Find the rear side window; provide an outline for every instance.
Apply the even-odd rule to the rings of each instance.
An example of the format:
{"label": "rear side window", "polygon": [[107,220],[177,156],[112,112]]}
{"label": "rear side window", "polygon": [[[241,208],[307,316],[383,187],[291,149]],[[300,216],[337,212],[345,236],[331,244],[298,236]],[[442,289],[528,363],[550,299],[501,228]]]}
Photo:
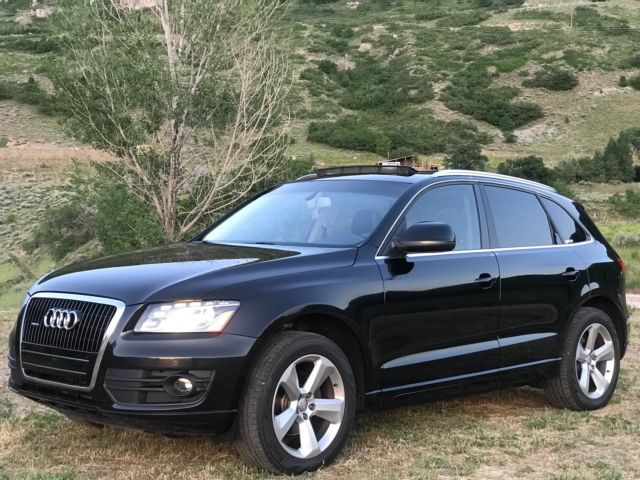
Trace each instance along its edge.
{"label": "rear side window", "polygon": [[553,240],[549,220],[545,211],[535,195],[516,190],[505,188],[484,186],[491,214],[491,220],[493,224],[494,237],[492,241],[497,248],[523,247],[530,246],[544,246],[554,244]]}
{"label": "rear side window", "polygon": [[586,241],[587,237],[584,231],[574,219],[559,205],[553,201],[542,197],[542,202],[550,216],[556,231],[557,243],[566,244],[576,243]]}

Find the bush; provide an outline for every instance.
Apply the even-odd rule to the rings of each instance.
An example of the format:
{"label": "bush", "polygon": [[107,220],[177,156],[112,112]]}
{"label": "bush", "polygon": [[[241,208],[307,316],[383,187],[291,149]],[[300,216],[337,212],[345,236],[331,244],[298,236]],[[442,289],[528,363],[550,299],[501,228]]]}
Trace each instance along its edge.
{"label": "bush", "polygon": [[546,167],[542,158],[533,155],[521,158],[508,160],[499,164],[497,168],[498,173],[527,179],[547,184],[551,184],[553,179],[553,174],[552,170]]}
{"label": "bush", "polygon": [[628,189],[622,194],[618,193],[610,197],[609,201],[615,211],[623,216],[631,218],[640,218],[640,192]]}
{"label": "bush", "polygon": [[613,180],[628,182],[634,181],[636,172],[633,162],[635,152],[640,151],[640,129],[630,129],[620,133],[617,138],[611,138],[603,151],[596,152],[593,157],[584,157],[577,160],[569,160],[561,162],[554,170],[555,176],[563,181],[570,183],[581,181],[605,182]]}
{"label": "bush", "polygon": [[600,14],[598,11],[590,7],[578,6],[574,12],[574,26],[598,30],[607,35],[617,36],[618,35],[624,35],[629,29],[629,24],[627,20]]}
{"label": "bush", "polygon": [[468,144],[466,145],[461,145],[454,149],[452,153],[444,159],[443,163],[446,168],[453,169],[459,169],[483,171],[485,166],[488,161],[487,157],[481,153],[481,149],[479,145],[475,144]]}
{"label": "bush", "polygon": [[455,75],[450,84],[443,92],[441,99],[450,109],[459,111],[476,119],[488,122],[504,131],[509,132],[543,116],[543,112],[540,106],[534,103],[512,101],[518,94],[519,90],[509,87],[495,86],[491,85],[493,80],[484,67],[475,66],[466,69]]}
{"label": "bush", "polygon": [[621,75],[618,82],[618,85],[623,88],[628,86],[628,80],[626,76],[625,75]]}
{"label": "bush", "polygon": [[639,75],[629,78],[628,81],[628,85],[630,86],[636,90],[640,90],[640,75]]}
{"label": "bush", "polygon": [[407,68],[408,60],[403,58],[395,58],[385,65],[369,57],[364,57],[353,69],[339,72],[334,75],[334,81],[344,89],[339,101],[342,106],[354,110],[377,110],[387,113],[395,112],[410,104],[421,103],[433,97],[432,84],[419,76],[410,75]]}
{"label": "bush", "polygon": [[24,246],[30,251],[40,247],[47,249],[55,260],[60,260],[70,253],[91,240],[98,239],[101,245],[103,253],[113,253],[162,244],[166,241],[160,224],[150,206],[132,194],[128,187],[119,182],[103,165],[95,164],[93,171],[75,164],[70,176],[71,197],[62,207],[48,209],[32,237]]}
{"label": "bush", "polygon": [[333,147],[372,152],[382,155],[402,156],[419,153],[424,154],[448,153],[461,144],[475,143],[482,144],[487,143],[490,139],[486,134],[479,132],[475,126],[459,121],[447,122],[435,119],[431,116],[412,112],[404,112],[398,115],[381,116],[373,113],[356,116],[347,116],[332,122],[312,122],[308,128],[308,140],[329,145]]}
{"label": "bush", "polygon": [[52,115],[56,112],[55,103],[51,95],[42,90],[36,81],[33,77],[29,77],[27,82],[14,84],[6,82],[0,82],[0,100],[7,100],[11,99],[21,103],[37,106],[39,112],[48,115]]}
{"label": "bush", "polygon": [[323,59],[318,62],[318,69],[322,72],[328,75],[338,74],[336,73],[338,72],[337,65],[332,61]]}
{"label": "bush", "polygon": [[575,88],[578,84],[578,79],[571,71],[557,67],[549,67],[535,73],[533,78],[523,81],[523,86],[530,87],[544,88],[548,90],[557,91],[567,91]]}
{"label": "bush", "polygon": [[375,132],[361,122],[355,117],[346,117],[334,122],[311,122],[308,127],[308,133],[307,137],[309,141],[314,142],[327,144],[334,147],[355,150],[376,152]]}
{"label": "bush", "polygon": [[640,68],[640,53],[636,53],[629,57],[627,61],[628,67],[633,68]]}
{"label": "bush", "polygon": [[510,8],[516,8],[521,6],[524,4],[524,0],[475,0],[476,5],[480,8],[489,8],[497,10],[502,10]]}
{"label": "bush", "polygon": [[436,20],[445,16],[447,14],[441,10],[436,8],[432,9],[428,5],[429,10],[425,12],[416,14],[414,17],[416,21],[429,21]]}
{"label": "bush", "polygon": [[489,18],[491,14],[482,10],[473,10],[471,11],[448,15],[439,19],[436,23],[437,26],[442,27],[460,28],[460,27],[476,25]]}

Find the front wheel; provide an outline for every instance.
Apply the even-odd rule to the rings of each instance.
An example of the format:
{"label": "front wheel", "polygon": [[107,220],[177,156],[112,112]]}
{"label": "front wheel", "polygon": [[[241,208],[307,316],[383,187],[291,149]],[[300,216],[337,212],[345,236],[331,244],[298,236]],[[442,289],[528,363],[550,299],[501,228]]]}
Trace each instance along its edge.
{"label": "front wheel", "polygon": [[604,407],[608,403],[614,392],[618,377],[620,362],[620,351],[618,334],[612,321],[606,313],[598,309],[586,307],[580,309],[574,317],[565,337],[560,368],[557,376],[549,381],[546,390],[549,400],[558,407],[576,410],[592,410]]}
{"label": "front wheel", "polygon": [[354,421],[356,402],[356,389],[352,369],[345,355],[335,343],[325,337],[312,333],[291,331],[279,334],[266,345],[251,371],[246,389],[240,402],[238,450],[245,459],[274,473],[296,474],[316,469],[330,462],[341,450]]}

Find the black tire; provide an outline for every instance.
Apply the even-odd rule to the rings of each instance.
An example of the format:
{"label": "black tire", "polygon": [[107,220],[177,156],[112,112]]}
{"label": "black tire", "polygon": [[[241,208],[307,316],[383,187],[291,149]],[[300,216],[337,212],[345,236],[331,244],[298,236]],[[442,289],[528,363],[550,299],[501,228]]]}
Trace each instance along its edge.
{"label": "black tire", "polygon": [[[274,473],[295,474],[311,471],[328,464],[339,454],[352,428],[355,416],[356,404],[356,388],[352,368],[346,356],[335,343],[323,336],[306,332],[289,331],[280,333],[270,339],[256,359],[248,377],[246,388],[241,398],[239,408],[237,450],[246,461]],[[274,400],[280,379],[288,367],[306,355],[321,355],[332,362],[341,376],[344,389],[344,414],[335,438],[324,450],[312,458],[304,459],[293,456],[285,450],[276,436],[273,424]]]}
{"label": "black tire", "polygon": [[[557,375],[548,381],[545,390],[547,397],[551,404],[559,408],[564,408],[577,411],[594,410],[604,407],[610,400],[616,388],[620,365],[620,346],[619,337],[614,324],[609,316],[601,310],[590,307],[583,307],[576,313],[569,326],[564,339],[562,350],[562,357]],[[579,384],[577,369],[577,353],[578,343],[589,326],[600,323],[608,332],[613,344],[613,357],[615,361],[611,380],[605,392],[597,398],[591,398],[584,393]]]}

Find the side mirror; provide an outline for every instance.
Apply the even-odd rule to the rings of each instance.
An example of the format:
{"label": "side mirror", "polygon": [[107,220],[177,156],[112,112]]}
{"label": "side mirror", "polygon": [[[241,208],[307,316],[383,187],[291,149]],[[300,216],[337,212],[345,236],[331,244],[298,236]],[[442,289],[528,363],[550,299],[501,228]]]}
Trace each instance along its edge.
{"label": "side mirror", "polygon": [[445,252],[453,250],[456,244],[455,235],[450,225],[438,222],[422,222],[410,226],[402,236],[396,240],[392,242],[392,248],[397,251],[403,253]]}

